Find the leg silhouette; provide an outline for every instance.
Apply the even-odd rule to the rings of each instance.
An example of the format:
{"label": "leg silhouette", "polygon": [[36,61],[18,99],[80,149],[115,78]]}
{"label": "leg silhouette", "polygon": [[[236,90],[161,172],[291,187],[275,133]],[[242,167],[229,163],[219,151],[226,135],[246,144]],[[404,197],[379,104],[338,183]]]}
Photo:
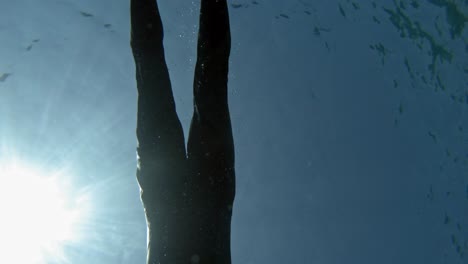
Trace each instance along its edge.
{"label": "leg silhouette", "polygon": [[230,51],[230,31],[227,1],[202,0],[201,4],[199,34],[194,84],[194,111],[188,141],[188,158],[193,176],[193,201],[200,214],[197,225],[200,227],[196,236],[202,238],[202,242],[196,245],[200,252],[207,252],[203,263],[230,263],[230,232],[231,214],[235,191],[234,154],[233,139],[227,97],[228,63]]}
{"label": "leg silhouette", "polygon": [[135,61],[138,96],[137,132],[138,144],[138,160],[137,177],[141,192],[141,198],[145,211],[148,228],[148,250],[147,263],[173,264],[192,263],[231,263],[230,250],[230,228],[232,207],[235,193],[234,150],[231,125],[228,108],[227,87],[228,63],[230,48],[230,36],[228,10],[226,0],[201,0],[200,26],[194,84],[194,113],[191,125],[187,154],[185,148],[182,128],[176,113],[168,71],[164,56],[163,39],[163,28],[156,0],[131,0],[131,45]]}
{"label": "leg silhouette", "polygon": [[148,263],[179,263],[180,256],[175,249],[179,246],[180,236],[176,236],[177,231],[181,231],[176,210],[183,203],[180,193],[173,190],[180,190],[185,180],[180,169],[184,167],[185,159],[185,146],[182,128],[176,113],[168,71],[165,60],[163,45],[163,28],[157,5],[154,0],[131,0],[131,45],[135,61],[138,96],[137,132],[138,146],[138,161],[137,178],[140,186],[141,196],[145,211],[148,225]]}

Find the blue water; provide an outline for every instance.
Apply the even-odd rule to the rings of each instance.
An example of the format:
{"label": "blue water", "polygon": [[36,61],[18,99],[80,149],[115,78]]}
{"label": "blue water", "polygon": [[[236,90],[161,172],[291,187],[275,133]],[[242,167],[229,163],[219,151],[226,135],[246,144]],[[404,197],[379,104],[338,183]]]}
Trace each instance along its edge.
{"label": "blue water", "polygon": [[[389,1],[229,0],[232,32],[229,95],[236,151],[237,191],[232,224],[232,263],[258,264],[269,263],[380,264],[457,264],[468,263],[468,36],[467,32],[468,0]],[[70,263],[144,263],[146,251],[146,226],[135,175],[136,165],[135,151],[136,97],[135,70],[129,44],[129,1],[123,0],[15,0],[2,3],[0,14],[0,160],[15,155],[30,162],[69,170],[75,189],[93,192],[93,215],[84,226],[85,240],[64,245],[65,259]],[[197,38],[199,1],[158,0],[165,29],[166,54],[179,116],[187,134],[192,112],[192,87]]]}

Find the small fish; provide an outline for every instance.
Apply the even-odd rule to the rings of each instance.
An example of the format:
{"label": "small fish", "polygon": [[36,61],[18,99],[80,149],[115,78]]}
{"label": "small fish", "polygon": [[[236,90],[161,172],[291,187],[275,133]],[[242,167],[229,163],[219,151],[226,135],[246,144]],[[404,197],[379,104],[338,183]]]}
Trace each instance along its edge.
{"label": "small fish", "polygon": [[107,28],[111,28],[112,25],[110,24],[105,24],[104,27]]}
{"label": "small fish", "polygon": [[307,14],[307,15],[311,15],[311,12],[306,10],[306,11],[303,12]]}
{"label": "small fish", "polygon": [[446,214],[445,213],[444,224],[446,225],[450,223],[451,221],[450,217]]}
{"label": "small fish", "polygon": [[318,27],[315,27],[314,29],[314,33],[316,36],[320,36],[321,33]]}
{"label": "small fish", "polygon": [[346,15],[343,8],[342,7],[340,3],[339,6],[339,10],[342,16],[345,17],[346,17]]}
{"label": "small fish", "polygon": [[[30,51],[32,49],[33,45],[34,44],[30,44],[26,49],[28,51]],[[37,43],[41,40],[39,39],[35,39],[31,42],[36,43]]]}
{"label": "small fish", "polygon": [[421,79],[424,84],[428,84],[428,82],[425,76],[423,75],[422,74]]}
{"label": "small fish", "polygon": [[80,12],[83,17],[93,17],[93,15],[89,13],[81,11]]}
{"label": "small fish", "polygon": [[450,157],[451,155],[451,153],[449,149],[446,149],[446,156]]}
{"label": "small fish", "polygon": [[437,138],[435,134],[433,132],[429,131],[428,134],[434,141],[436,144],[437,142]]}
{"label": "small fish", "polygon": [[409,63],[409,61],[407,57],[404,58],[404,63],[411,78],[412,79],[414,80],[415,78],[415,76]]}
{"label": "small fish", "polygon": [[8,77],[11,76],[11,73],[5,73],[1,75],[0,78],[0,82],[5,82]]}
{"label": "small fish", "polygon": [[427,198],[432,201],[434,200],[434,196],[433,187],[434,186],[430,185],[430,189],[428,195],[427,193]]}
{"label": "small fish", "polygon": [[242,4],[231,4],[232,7],[238,9],[236,8],[241,8],[242,6]]}
{"label": "small fish", "polygon": [[284,18],[289,19],[289,16],[285,14],[280,14],[280,16]]}
{"label": "small fish", "polygon": [[381,21],[376,18],[378,17],[374,16],[373,17],[373,21],[378,24],[381,24]]}
{"label": "small fish", "polygon": [[256,5],[260,4],[256,1],[252,1],[252,4]]}
{"label": "small fish", "polygon": [[316,36],[320,36],[322,32],[330,32],[330,29],[321,27],[314,27],[314,33]]}
{"label": "small fish", "polygon": [[456,236],[452,234],[451,237],[452,244],[456,245],[458,241],[457,240]]}

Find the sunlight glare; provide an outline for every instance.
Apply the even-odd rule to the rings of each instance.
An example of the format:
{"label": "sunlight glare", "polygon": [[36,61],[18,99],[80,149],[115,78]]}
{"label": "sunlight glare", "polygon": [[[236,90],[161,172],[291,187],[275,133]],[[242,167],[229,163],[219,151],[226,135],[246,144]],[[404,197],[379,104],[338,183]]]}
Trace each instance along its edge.
{"label": "sunlight glare", "polygon": [[65,244],[76,242],[79,238],[78,228],[86,208],[86,200],[84,196],[74,197],[68,194],[64,180],[67,176],[60,173],[43,171],[33,166],[17,162],[0,162],[0,207],[1,211],[0,222],[0,247],[3,251],[0,255],[0,263],[48,263],[52,261],[67,262],[62,249]]}

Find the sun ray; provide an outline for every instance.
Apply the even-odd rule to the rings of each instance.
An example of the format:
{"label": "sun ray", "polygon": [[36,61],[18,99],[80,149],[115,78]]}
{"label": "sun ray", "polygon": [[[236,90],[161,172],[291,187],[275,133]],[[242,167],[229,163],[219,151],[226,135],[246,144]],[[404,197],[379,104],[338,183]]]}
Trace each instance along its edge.
{"label": "sun ray", "polygon": [[60,171],[48,171],[32,165],[16,160],[0,161],[0,207],[1,211],[0,224],[0,248],[5,249],[0,256],[0,263],[46,263],[58,261],[62,263],[68,263],[62,249],[65,244],[75,243],[82,239],[79,228],[86,217],[89,207],[88,200],[84,194],[73,195],[67,183],[68,176]]}

